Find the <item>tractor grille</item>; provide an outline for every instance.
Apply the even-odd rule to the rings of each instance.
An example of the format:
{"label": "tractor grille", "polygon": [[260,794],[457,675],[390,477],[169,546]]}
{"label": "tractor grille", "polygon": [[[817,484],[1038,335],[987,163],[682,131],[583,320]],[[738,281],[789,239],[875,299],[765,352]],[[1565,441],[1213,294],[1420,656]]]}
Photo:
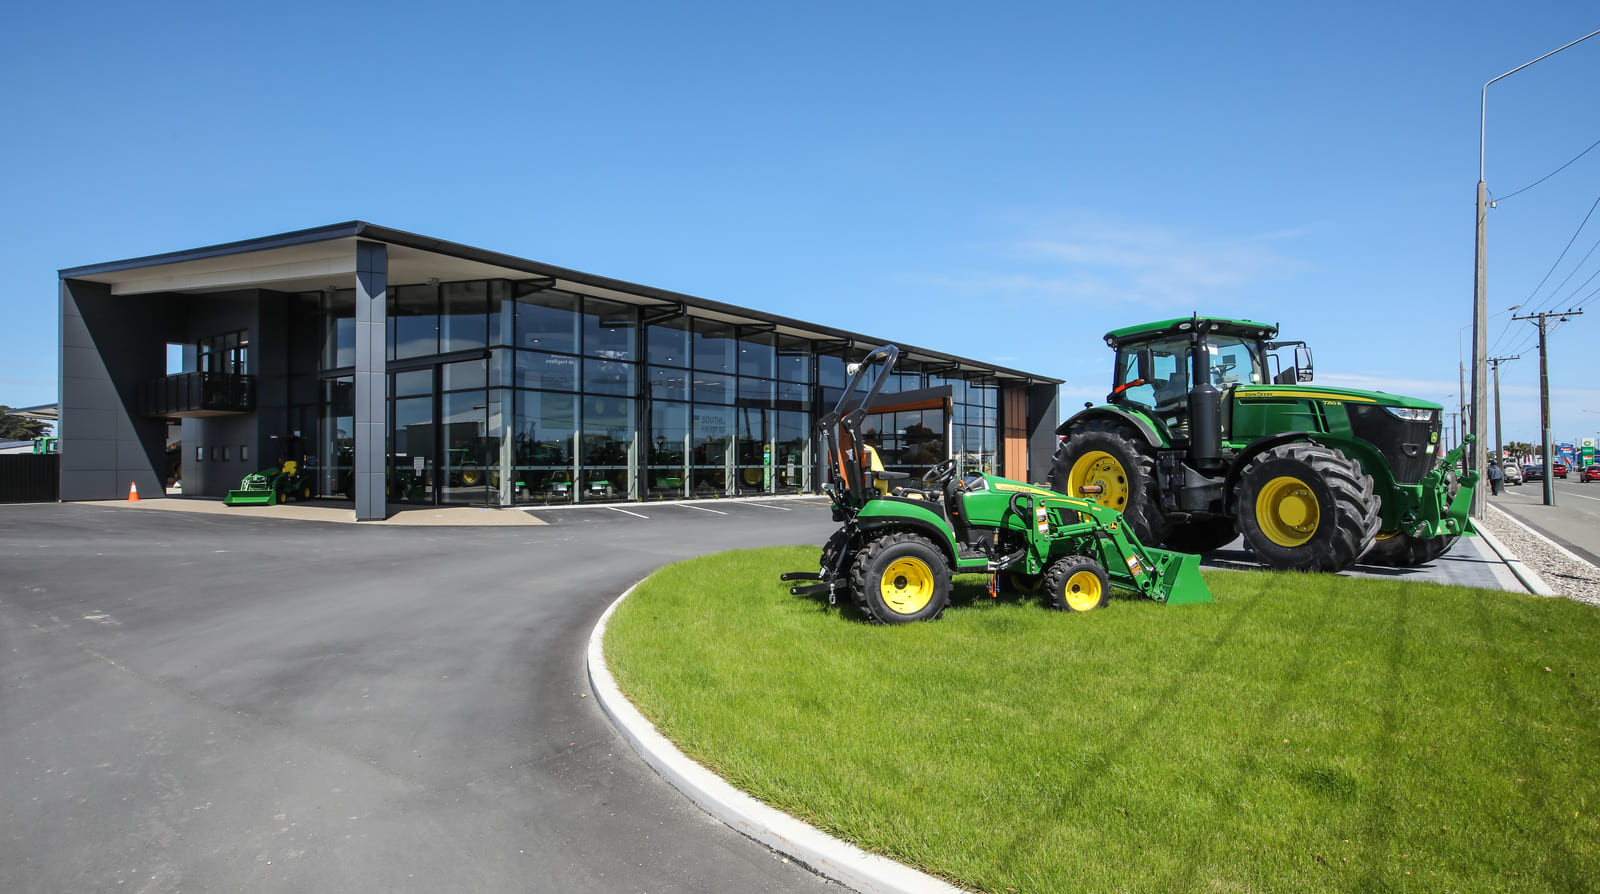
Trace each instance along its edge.
{"label": "tractor grille", "polygon": [[1366,405],[1347,405],[1352,432],[1357,437],[1375,446],[1387,461],[1397,484],[1418,484],[1433,464],[1432,447],[1436,444],[1440,426],[1439,413],[1434,413],[1429,421],[1409,421],[1400,419],[1381,407]]}

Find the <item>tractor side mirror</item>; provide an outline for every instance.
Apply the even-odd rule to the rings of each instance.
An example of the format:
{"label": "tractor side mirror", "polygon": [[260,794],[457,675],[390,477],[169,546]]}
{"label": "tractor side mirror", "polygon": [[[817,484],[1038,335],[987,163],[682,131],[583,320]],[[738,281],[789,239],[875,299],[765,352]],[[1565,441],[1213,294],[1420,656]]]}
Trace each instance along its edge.
{"label": "tractor side mirror", "polygon": [[1140,349],[1136,354],[1137,378],[1149,382],[1154,381],[1154,362],[1152,349]]}
{"label": "tractor side mirror", "polygon": [[1309,382],[1313,380],[1313,365],[1311,351],[1308,345],[1302,344],[1295,346],[1295,367],[1297,374],[1297,380],[1301,382]]}

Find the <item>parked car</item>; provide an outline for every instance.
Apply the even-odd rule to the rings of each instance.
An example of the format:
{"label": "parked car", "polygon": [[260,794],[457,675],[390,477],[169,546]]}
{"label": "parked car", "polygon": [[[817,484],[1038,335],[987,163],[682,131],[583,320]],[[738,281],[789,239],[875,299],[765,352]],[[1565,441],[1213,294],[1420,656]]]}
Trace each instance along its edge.
{"label": "parked car", "polygon": [[1600,481],[1600,463],[1593,463],[1584,467],[1580,474],[1580,482],[1596,481]]}
{"label": "parked car", "polygon": [[1520,467],[1514,464],[1507,464],[1502,467],[1503,479],[1503,484],[1507,486],[1514,485],[1519,485],[1523,483],[1522,471]]}
{"label": "parked car", "polygon": [[1524,481],[1540,481],[1544,480],[1544,469],[1542,463],[1529,463],[1522,467],[1522,476]]}
{"label": "parked car", "polygon": [[1551,466],[1553,476],[1562,478],[1564,480],[1569,479],[1569,470],[1565,462],[1561,460],[1553,460]]}

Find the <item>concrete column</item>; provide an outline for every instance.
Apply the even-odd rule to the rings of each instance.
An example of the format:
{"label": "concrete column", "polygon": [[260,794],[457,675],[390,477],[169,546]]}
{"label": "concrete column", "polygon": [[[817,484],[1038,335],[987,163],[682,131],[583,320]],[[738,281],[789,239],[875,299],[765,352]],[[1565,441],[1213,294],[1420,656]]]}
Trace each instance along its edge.
{"label": "concrete column", "polygon": [[354,393],[354,498],[356,520],[381,520],[387,517],[385,486],[387,437],[386,315],[387,261],[386,246],[381,243],[359,242],[357,246]]}

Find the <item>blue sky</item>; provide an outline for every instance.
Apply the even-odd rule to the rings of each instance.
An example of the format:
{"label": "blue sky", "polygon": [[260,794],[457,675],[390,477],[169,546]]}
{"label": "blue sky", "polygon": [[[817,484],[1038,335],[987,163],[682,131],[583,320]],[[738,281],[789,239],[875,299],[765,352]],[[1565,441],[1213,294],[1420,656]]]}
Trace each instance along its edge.
{"label": "blue sky", "polygon": [[[1100,336],[1113,327],[1196,312],[1281,323],[1284,336],[1313,342],[1319,382],[1389,390],[1456,404],[1459,360],[1470,339],[1480,91],[1485,81],[1600,27],[1592,3],[826,3],[797,6],[741,3],[133,4],[66,3],[17,6],[0,36],[1,163],[8,172],[0,261],[7,326],[0,330],[0,404],[43,404],[57,399],[56,270],[359,219],[577,269],[838,326],[1064,378],[1062,412],[1106,395],[1110,358]],[[1487,184],[1503,201],[1489,216],[1489,309],[1561,310],[1597,297],[1600,215],[1579,227],[1600,194],[1600,147],[1530,191],[1511,197],[1600,141],[1600,36],[1491,86],[1488,99]],[[1600,432],[1600,383],[1593,354],[1600,301],[1551,334],[1554,436],[1572,440]],[[1501,367],[1506,439],[1538,440],[1537,359],[1533,326],[1504,313],[1490,321],[1491,355],[1522,355]]]}

